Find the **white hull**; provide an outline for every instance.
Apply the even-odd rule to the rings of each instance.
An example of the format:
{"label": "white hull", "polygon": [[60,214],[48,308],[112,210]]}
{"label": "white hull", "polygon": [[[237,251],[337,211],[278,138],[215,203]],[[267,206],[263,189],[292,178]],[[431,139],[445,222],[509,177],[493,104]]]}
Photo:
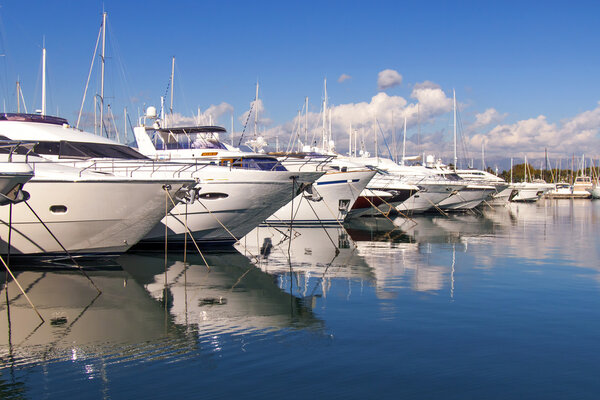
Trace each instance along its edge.
{"label": "white hull", "polygon": [[0,205],[5,205],[11,202],[24,198],[20,191],[24,184],[30,180],[34,175],[33,170],[29,164],[18,162],[0,162]]}
{"label": "white hull", "polygon": [[510,186],[493,195],[492,196],[492,197],[488,202],[489,205],[496,206],[500,206],[507,205],[514,190],[514,189]]}
{"label": "white hull", "polygon": [[[41,181],[34,178],[26,187],[31,196],[28,202],[41,219],[68,251],[72,254],[114,254],[124,252],[137,242],[164,216],[166,195],[161,182],[109,181]],[[62,248],[24,203],[12,205],[11,255],[38,255],[65,254]],[[0,238],[0,253],[7,254],[9,207],[0,207]],[[172,206],[167,203],[166,207],[170,210]],[[174,196],[174,189],[169,192]]]}
{"label": "white hull", "polygon": [[534,202],[536,201],[547,192],[552,189],[552,185],[547,184],[525,183],[518,183],[514,185],[514,189],[518,191],[511,201],[518,202]]}
{"label": "white hull", "polygon": [[595,199],[600,199],[600,187],[596,186],[588,190],[589,192],[590,193],[592,198]]}
{"label": "white hull", "polygon": [[285,205],[267,219],[267,223],[305,224],[338,223],[343,221],[360,194],[376,172],[371,170],[359,170],[361,171],[329,172],[318,179],[313,185],[313,194],[302,193],[294,198],[292,212],[292,201]]}
{"label": "white hull", "polygon": [[[302,182],[312,182],[324,173],[312,172],[269,171],[236,169],[229,170],[220,168],[211,179],[200,180],[199,200],[187,206],[187,227],[196,241],[205,244],[232,244],[252,230],[273,213],[291,200],[293,183],[291,177],[299,177],[294,186],[297,193]],[[180,204],[173,209],[172,215],[163,220],[152,229],[144,239],[145,242],[164,242],[165,232],[165,221],[168,226],[168,242],[173,243],[181,243],[185,242],[186,224],[186,204]]]}
{"label": "white hull", "polygon": [[418,186],[422,189],[413,195],[408,199],[397,207],[397,210],[402,213],[422,213],[436,209],[437,205],[444,200],[457,194],[457,189],[461,189],[465,187],[464,185],[453,185],[429,183],[423,183]]}
{"label": "white hull", "polygon": [[389,204],[394,196],[390,193],[385,191],[376,190],[365,188],[360,194],[354,206],[350,211],[347,218],[356,218],[364,216],[379,216],[386,215],[390,210]]}
{"label": "white hull", "polygon": [[441,209],[448,210],[468,210],[476,207],[489,198],[495,191],[495,187],[482,187],[468,186],[467,188],[460,190],[454,195],[440,202],[438,205]]}

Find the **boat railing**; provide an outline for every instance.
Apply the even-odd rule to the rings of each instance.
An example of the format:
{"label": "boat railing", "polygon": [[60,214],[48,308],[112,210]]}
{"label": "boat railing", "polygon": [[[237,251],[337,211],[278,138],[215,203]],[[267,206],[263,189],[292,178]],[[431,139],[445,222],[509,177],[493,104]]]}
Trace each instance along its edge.
{"label": "boat railing", "polygon": [[320,156],[315,156],[307,154],[300,156],[296,154],[288,154],[279,158],[280,162],[285,165],[295,166],[294,170],[300,171],[304,168],[310,166],[310,170],[320,171],[324,171],[326,167],[336,156],[324,155],[326,156],[318,155]]}
{"label": "boat railing", "polygon": [[213,164],[209,163],[184,163],[160,161],[148,160],[138,160],[134,161],[128,160],[116,160],[95,160],[91,162],[73,162],[73,166],[78,167],[82,167],[82,163],[88,164],[79,170],[80,176],[87,171],[106,172],[122,174],[128,177],[132,177],[136,172],[146,172],[152,177],[159,173],[170,175],[174,178],[180,178],[185,173],[192,174]]}

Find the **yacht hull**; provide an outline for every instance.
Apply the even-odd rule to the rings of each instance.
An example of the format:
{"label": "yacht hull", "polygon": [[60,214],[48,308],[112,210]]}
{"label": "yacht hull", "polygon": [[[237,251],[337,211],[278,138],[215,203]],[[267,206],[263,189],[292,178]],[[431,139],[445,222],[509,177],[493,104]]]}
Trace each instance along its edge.
{"label": "yacht hull", "polygon": [[270,224],[288,224],[292,222],[296,224],[337,224],[344,220],[364,189],[376,172],[371,170],[364,170],[360,171],[332,172],[326,174],[321,177],[313,184],[312,195],[304,192],[294,198],[292,210],[292,202],[287,203],[265,221]]}
{"label": "yacht hull", "polygon": [[143,239],[143,244],[164,243],[165,237],[165,226],[167,226],[167,242],[174,245],[182,245],[185,241],[186,231],[191,232],[195,241],[201,246],[230,245],[236,242],[257,226],[273,213],[291,200],[294,194],[301,190],[303,184],[315,182],[324,172],[306,172],[272,171],[233,169],[229,173],[200,181],[199,200],[187,205],[181,204],[176,206],[168,217],[160,221]]}
{"label": "yacht hull", "polygon": [[[71,254],[77,255],[116,254],[124,252],[141,239],[165,215],[165,206],[169,211],[172,207],[167,201],[163,182],[99,181],[42,181],[32,180],[25,186],[30,196],[28,203],[43,222],[43,225],[24,203],[0,207],[0,253],[8,254],[9,225],[11,226],[10,243],[10,255],[31,256],[42,256],[65,255],[64,250],[46,229],[45,224],[52,233]],[[182,185],[175,186],[170,191],[171,197]]]}

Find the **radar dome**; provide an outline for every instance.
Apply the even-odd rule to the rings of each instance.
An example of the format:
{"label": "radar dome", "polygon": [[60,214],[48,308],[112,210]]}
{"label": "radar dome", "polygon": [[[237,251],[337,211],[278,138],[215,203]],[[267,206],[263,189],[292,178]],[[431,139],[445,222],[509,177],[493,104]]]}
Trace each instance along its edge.
{"label": "radar dome", "polygon": [[156,118],[157,116],[157,111],[155,107],[153,106],[148,106],[146,110],[146,117],[151,118]]}

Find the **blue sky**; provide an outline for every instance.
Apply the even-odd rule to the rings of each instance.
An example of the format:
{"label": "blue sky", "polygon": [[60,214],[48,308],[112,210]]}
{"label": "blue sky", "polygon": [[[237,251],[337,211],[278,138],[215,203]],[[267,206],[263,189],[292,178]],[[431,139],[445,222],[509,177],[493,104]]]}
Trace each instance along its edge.
{"label": "blue sky", "polygon": [[[237,127],[253,98],[256,79],[260,80],[265,135],[288,135],[292,121],[308,95],[314,117],[319,113],[325,76],[328,80],[328,99],[334,106],[366,104],[379,119],[393,107],[378,111],[371,99],[379,93],[416,104],[414,85],[429,81],[449,98],[455,88],[468,146],[478,153],[482,139],[491,154],[531,152],[531,157],[543,150],[539,146],[546,141],[555,155],[591,149],[600,155],[598,136],[600,89],[600,55],[598,51],[600,2],[532,2],[525,1],[485,2],[354,2],[350,1],[304,2],[259,1],[253,2],[144,1],[12,1],[0,3],[2,58],[0,72],[2,95],[10,112],[16,107],[14,83],[20,77],[28,108],[40,108],[41,44],[44,36],[48,53],[48,109],[75,122],[104,7],[108,13],[109,26],[106,96],[119,120],[126,105],[134,114],[145,105],[158,105],[169,81],[171,56],[176,56],[175,109],[185,116],[225,102],[233,108]],[[423,137],[431,135],[429,146],[449,139],[451,112],[445,99],[441,99],[427,121],[419,120]],[[400,84],[378,91],[378,74],[387,68],[402,76]],[[358,108],[343,107],[333,111],[340,142],[344,141],[345,110]],[[409,142],[415,143],[416,122],[409,122]],[[96,65],[91,92],[98,91],[99,71]],[[489,123],[472,125],[488,109]],[[214,117],[229,129],[229,113]],[[400,116],[407,107],[401,101],[394,112]],[[427,151],[447,152],[447,144]],[[342,73],[351,77],[341,83],[337,82]],[[391,132],[391,124],[383,124],[384,131]],[[85,110],[92,111],[90,95]],[[587,133],[573,140],[581,130]]]}

